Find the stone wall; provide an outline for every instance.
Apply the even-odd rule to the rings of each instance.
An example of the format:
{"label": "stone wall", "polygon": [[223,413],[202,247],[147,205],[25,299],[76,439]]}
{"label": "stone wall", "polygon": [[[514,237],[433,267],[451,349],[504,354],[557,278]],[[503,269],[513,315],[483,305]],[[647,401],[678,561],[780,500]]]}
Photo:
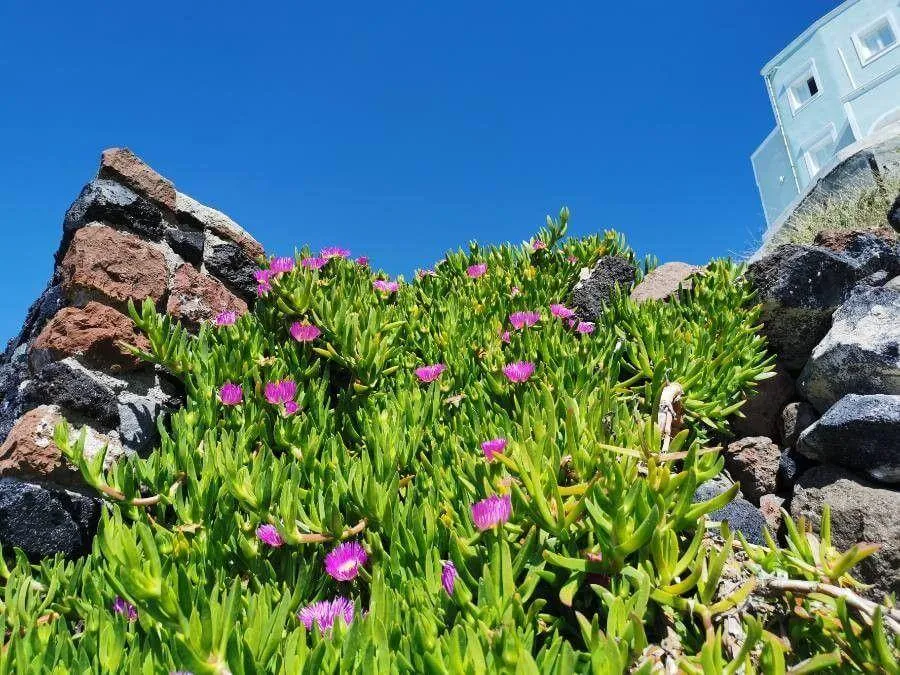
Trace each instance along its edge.
{"label": "stone wall", "polygon": [[30,308],[20,334],[10,341],[0,363],[0,543],[22,547],[33,558],[59,551],[76,556],[88,546],[99,514],[99,502],[52,442],[54,426],[64,420],[76,427],[87,426],[86,454],[94,454],[107,444],[108,460],[149,451],[157,438],[157,423],[182,402],[184,393],[162,370],[141,362],[123,347],[123,343],[147,348],[146,338],[136,332],[126,308],[129,299],[137,303],[148,299],[193,330],[223,311],[247,312],[256,295],[253,271],[264,252],[261,245],[224,214],[189,198],[127,149],[113,148],[103,152],[97,177],[87,184],[65,215],[55,269],[44,293]]}

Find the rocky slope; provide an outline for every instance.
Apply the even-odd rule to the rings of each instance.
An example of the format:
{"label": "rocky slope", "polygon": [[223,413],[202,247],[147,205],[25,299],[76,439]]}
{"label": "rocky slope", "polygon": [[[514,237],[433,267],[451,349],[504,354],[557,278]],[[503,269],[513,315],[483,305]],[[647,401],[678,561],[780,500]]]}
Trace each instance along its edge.
{"label": "rocky slope", "polygon": [[252,273],[263,253],[261,245],[225,215],[186,196],[127,149],[114,148],[103,152],[97,177],[87,184],[65,215],[55,269],[45,291],[30,309],[20,334],[9,342],[0,364],[0,543],[19,546],[32,558],[61,551],[74,555],[83,551],[89,542],[99,513],[99,502],[77,472],[61,456],[52,439],[55,426],[63,420],[87,430],[85,453],[90,457],[108,443],[108,462],[130,453],[146,453],[157,438],[157,424],[182,401],[182,391],[162,370],[146,366],[124,346],[147,347],[146,338],[136,332],[126,308],[127,302],[148,299],[192,329],[223,311],[246,312],[256,296]]}

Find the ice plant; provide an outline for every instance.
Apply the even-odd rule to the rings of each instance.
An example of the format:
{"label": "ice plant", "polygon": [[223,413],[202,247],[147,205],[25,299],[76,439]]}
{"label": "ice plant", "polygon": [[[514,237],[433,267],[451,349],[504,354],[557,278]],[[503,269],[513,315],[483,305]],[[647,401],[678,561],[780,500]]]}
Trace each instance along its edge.
{"label": "ice plant", "polygon": [[484,531],[507,522],[511,514],[511,499],[509,493],[501,496],[494,495],[475,503],[471,506],[471,513],[474,524],[480,531]]}
{"label": "ice plant", "polygon": [[330,246],[322,249],[320,253],[321,257],[326,259],[335,257],[346,258],[350,256],[350,250],[337,246]]}
{"label": "ice plant", "polygon": [[360,256],[355,259],[355,263],[359,265],[364,267],[368,267],[369,263],[369,258],[366,256]]}
{"label": "ice plant", "polygon": [[373,288],[378,291],[388,294],[397,292],[399,286],[398,282],[388,280],[378,279],[373,282]]}
{"label": "ice plant", "polygon": [[486,273],[487,269],[487,263],[479,263],[471,265],[467,268],[466,273],[470,278],[478,278],[482,276]]}
{"label": "ice plant", "polygon": [[305,626],[307,630],[311,630],[315,624],[323,636],[332,629],[336,618],[341,617],[347,626],[353,621],[355,608],[353,602],[344,596],[338,596],[331,600],[326,600],[315,602],[301,609],[297,616],[301,623]]}
{"label": "ice plant", "polygon": [[356,541],[348,541],[340,544],[325,556],[325,567],[328,574],[333,578],[339,581],[350,581],[356,577],[360,568],[366,563],[368,556],[364,548]]}
{"label": "ice plant", "polygon": [[270,524],[264,524],[257,527],[256,534],[259,540],[271,547],[277,548],[282,546],[284,542],[276,527]]}
{"label": "ice plant", "polygon": [[[291,414],[297,410],[297,407],[293,400],[296,393],[296,383],[292,380],[282,380],[280,381],[270,382],[265,385],[264,392],[266,400],[271,404],[276,405],[283,405],[286,413]],[[294,404],[289,406],[288,404]]]}
{"label": "ice plant", "polygon": [[543,250],[547,248],[547,244],[540,239],[535,239],[532,243],[531,247],[533,251]]}
{"label": "ice plant", "polygon": [[532,326],[539,322],[541,318],[541,314],[539,312],[529,311],[521,311],[510,314],[509,317],[510,322],[516,330],[520,330],[523,328]]}
{"label": "ice plant", "polygon": [[321,335],[321,330],[315,325],[305,322],[293,322],[290,328],[290,334],[297,342],[309,342],[313,341]]}
{"label": "ice plant", "polygon": [[215,325],[220,327],[234,325],[237,319],[237,315],[235,311],[222,311],[216,316],[215,321]]}
{"label": "ice plant", "polygon": [[452,596],[453,594],[458,573],[454,564],[452,561],[442,561],[441,584],[448,595]]}
{"label": "ice plant", "polygon": [[270,261],[269,270],[275,274],[279,274],[289,272],[295,268],[295,261],[293,257],[275,257]]}
{"label": "ice plant", "polygon": [[254,271],[254,276],[257,282],[257,294],[261,297],[271,290],[270,280],[274,275],[272,271],[267,269],[262,269]]}
{"label": "ice plant", "polygon": [[552,304],[550,307],[551,314],[555,317],[562,319],[567,319],[573,317],[575,313],[575,311],[561,304]]}
{"label": "ice plant", "polygon": [[507,445],[507,440],[504,438],[496,438],[483,442],[481,445],[482,450],[487,461],[489,462],[493,461],[495,454],[503,452]]}
{"label": "ice plant", "polygon": [[510,343],[511,339],[511,337],[510,333],[507,329],[506,331],[502,331],[500,335],[500,338],[503,343]]}
{"label": "ice plant", "polygon": [[241,386],[230,382],[226,382],[221,387],[219,391],[219,397],[221,402],[225,405],[237,405],[243,402],[243,392]]}
{"label": "ice plant", "polygon": [[416,275],[419,279],[426,277],[436,277],[437,273],[432,269],[420,269],[416,271]]}
{"label": "ice plant", "polygon": [[313,270],[317,270],[321,268],[327,264],[329,259],[325,257],[307,257],[302,259],[300,264],[303,268]]}
{"label": "ice plant", "polygon": [[122,615],[130,622],[135,622],[138,617],[138,613],[136,607],[128,602],[123,598],[117,595],[112,605],[112,609],[114,613]]}
{"label": "ice plant", "polygon": [[582,321],[577,324],[575,331],[584,335],[593,333],[595,329],[595,324],[592,322],[588,322]]}
{"label": "ice plant", "polygon": [[436,380],[446,369],[446,365],[441,363],[437,364],[428,365],[417,368],[414,372],[418,379],[424,383],[430,383]]}
{"label": "ice plant", "polygon": [[516,383],[522,383],[527,381],[533,374],[535,370],[535,365],[531,362],[526,362],[521,361],[508,364],[503,368],[503,372],[509,381]]}

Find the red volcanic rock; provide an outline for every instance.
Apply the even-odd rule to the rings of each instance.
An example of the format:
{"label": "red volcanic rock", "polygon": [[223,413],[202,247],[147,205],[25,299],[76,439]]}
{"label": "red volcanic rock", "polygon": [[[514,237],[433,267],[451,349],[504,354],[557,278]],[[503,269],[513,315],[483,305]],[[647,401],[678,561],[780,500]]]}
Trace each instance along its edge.
{"label": "red volcanic rock", "polygon": [[159,249],[135,236],[103,225],[82,228],[76,232],[61,264],[62,286],[67,297],[75,304],[81,305],[92,299],[101,299],[123,307],[130,298],[138,304],[148,297],[158,303],[166,293],[168,273],[164,256]]}
{"label": "red volcanic rock", "polygon": [[111,148],[103,151],[99,172],[99,178],[115,180],[155,202],[170,212],[175,212],[176,191],[173,183],[156,172],[127,148]]}
{"label": "red volcanic rock", "polygon": [[131,319],[117,310],[94,301],[89,301],[84,308],[72,307],[63,308],[49,321],[34,342],[30,353],[32,364],[36,370],[46,362],[72,356],[81,356],[93,366],[112,372],[137,369],[142,364],[141,360],[129,353],[122,344],[134,345],[143,350],[149,349],[149,343],[146,337],[137,333]]}
{"label": "red volcanic rock", "polygon": [[240,316],[249,310],[247,304],[214,279],[200,273],[191,264],[184,264],[176,271],[173,287],[168,300],[167,311],[171,316],[180,320],[189,328],[197,328],[201,323],[214,320],[219,313],[225,311],[234,311]]}

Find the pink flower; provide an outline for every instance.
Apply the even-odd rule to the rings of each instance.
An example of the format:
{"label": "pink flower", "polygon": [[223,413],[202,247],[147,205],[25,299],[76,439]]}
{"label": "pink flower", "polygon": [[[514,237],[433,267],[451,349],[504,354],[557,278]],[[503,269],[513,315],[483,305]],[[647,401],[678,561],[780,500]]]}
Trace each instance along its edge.
{"label": "pink flower", "polygon": [[547,248],[547,244],[540,239],[534,239],[531,246],[533,251],[543,250]]}
{"label": "pink flower", "polygon": [[487,269],[487,264],[482,263],[472,265],[467,268],[466,273],[470,278],[478,278],[482,276],[486,273]]}
{"label": "pink flower", "polygon": [[579,260],[576,256],[572,255],[571,255],[567,257],[567,261],[571,264],[579,264]]}
{"label": "pink flower", "polygon": [[290,328],[290,333],[295,340],[299,342],[309,342],[313,341],[321,335],[321,330],[315,325],[308,323],[294,322]]}
{"label": "pink flower", "polygon": [[452,596],[455,587],[455,583],[458,576],[458,573],[453,562],[451,561],[442,561],[441,581],[444,589],[448,595]]}
{"label": "pink flower", "polygon": [[369,258],[366,256],[360,256],[355,259],[355,263],[359,265],[364,267],[368,267],[369,265]]}
{"label": "pink flower", "polygon": [[221,387],[219,391],[219,397],[221,402],[225,405],[237,405],[243,402],[243,394],[241,386],[230,382],[226,382]]}
{"label": "pink flower", "polygon": [[264,524],[257,527],[256,534],[259,540],[271,547],[277,548],[282,546],[284,542],[276,527],[270,524]]}
{"label": "pink flower", "polygon": [[513,313],[509,316],[509,320],[515,329],[519,330],[525,327],[530,327],[536,324],[541,319],[541,315],[539,312],[527,311]]}
{"label": "pink flower", "polygon": [[507,331],[504,331],[500,334],[500,338],[503,343],[510,343],[511,339],[510,333],[507,329]]}
{"label": "pink flower", "polygon": [[215,321],[215,325],[220,327],[234,325],[237,319],[237,315],[235,311],[222,311],[216,316]]}
{"label": "pink flower", "polygon": [[530,362],[520,362],[508,364],[503,368],[503,372],[509,381],[517,383],[522,383],[527,381],[533,374],[535,370],[535,365]]}
{"label": "pink flower", "polygon": [[269,267],[269,271],[275,274],[279,274],[289,272],[295,268],[295,261],[293,257],[276,257],[271,260]]}
{"label": "pink flower", "polygon": [[592,322],[586,322],[582,321],[577,324],[575,329],[577,332],[584,335],[593,333],[595,329],[595,324]]}
{"label": "pink flower", "polygon": [[350,250],[337,246],[330,246],[322,249],[320,253],[321,257],[326,259],[335,257],[342,258],[347,258],[350,254]]}
{"label": "pink flower", "polygon": [[388,294],[397,292],[399,285],[397,282],[388,280],[379,279],[373,282],[373,288],[378,291]]}
{"label": "pink flower", "polygon": [[322,257],[306,257],[301,260],[301,266],[307,269],[313,270],[317,270],[325,266],[328,262],[328,258]]}
{"label": "pink flower", "polygon": [[426,383],[430,383],[436,380],[446,369],[446,364],[434,364],[420,367],[414,371],[420,382]]}
{"label": "pink flower", "polygon": [[426,277],[436,277],[437,273],[432,269],[421,269],[416,271],[416,275],[419,279]]}
{"label": "pink flower", "polygon": [[326,571],[330,576],[339,581],[350,581],[358,575],[359,570],[366,562],[368,558],[366,551],[356,540],[340,544],[325,556],[325,565]]}
{"label": "pink flower", "polygon": [[349,625],[353,621],[355,608],[353,602],[345,597],[339,596],[330,601],[326,600],[313,603],[301,609],[297,616],[307,630],[311,630],[315,624],[323,636],[332,629],[336,618],[341,617],[345,625]]}
{"label": "pink flower", "polygon": [[517,286],[513,286],[511,289],[510,293],[510,297],[516,297],[521,294],[521,289]]}
{"label": "pink flower", "polygon": [[271,270],[265,269],[266,270],[261,269],[254,272],[254,276],[258,284],[257,291],[258,296],[263,296],[271,290],[271,286],[270,281],[274,274]]}
{"label": "pink flower", "polygon": [[551,314],[556,317],[561,319],[565,319],[570,318],[575,314],[574,310],[570,309],[565,306],[561,304],[552,304],[550,307]]}
{"label": "pink flower", "polygon": [[286,413],[293,414],[298,408],[296,404],[293,400],[296,393],[296,383],[291,380],[281,380],[283,381],[270,382],[265,385],[264,391],[266,400],[271,404],[276,405],[283,405]]}
{"label": "pink flower", "polygon": [[501,496],[495,495],[475,503],[471,507],[471,513],[473,521],[476,526],[480,531],[484,531],[493,527],[504,523],[509,520],[511,513],[511,499],[509,493]]}
{"label": "pink flower", "polygon": [[112,609],[114,613],[122,615],[130,622],[135,622],[138,618],[138,613],[136,607],[128,602],[123,598],[117,595],[112,605]]}
{"label": "pink flower", "polygon": [[495,438],[482,443],[481,447],[488,462],[492,462],[495,454],[502,453],[505,449],[507,445],[507,440],[504,438]]}

